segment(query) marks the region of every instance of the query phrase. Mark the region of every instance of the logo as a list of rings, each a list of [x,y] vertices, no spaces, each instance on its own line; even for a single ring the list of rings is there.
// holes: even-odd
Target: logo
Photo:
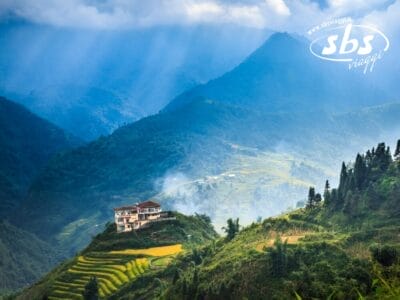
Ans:
[[[354,24],[351,18],[342,18],[323,23],[314,27],[308,31],[308,35],[312,38],[309,48],[311,53],[316,57],[323,60],[342,63],[348,63],[348,70],[359,68],[363,68],[363,73],[372,72],[378,60],[381,60],[384,54],[390,48],[390,42],[386,35],[378,29],[370,25]]]

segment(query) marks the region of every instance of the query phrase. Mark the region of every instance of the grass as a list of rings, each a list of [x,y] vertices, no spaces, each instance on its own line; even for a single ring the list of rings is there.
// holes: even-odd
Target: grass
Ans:
[[[52,284],[52,288],[49,299],[82,299],[82,293],[86,284],[92,276],[96,276],[98,280],[100,298],[105,298],[111,295],[126,284],[137,279],[149,269],[150,265],[149,260],[161,258],[176,255],[182,251],[182,244],[176,244],[168,246],[143,249],[128,249],[119,251],[99,252],[94,252],[79,256],[75,260],[69,267],[65,273]],[[139,256],[149,256],[147,257],[137,257]]]

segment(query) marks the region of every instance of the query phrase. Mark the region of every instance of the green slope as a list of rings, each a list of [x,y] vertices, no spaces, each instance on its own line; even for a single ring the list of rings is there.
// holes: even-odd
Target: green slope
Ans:
[[[61,129],[30,112],[22,106],[0,96],[0,200],[0,219],[10,214],[10,210],[16,207],[24,196],[28,189],[34,178],[43,168],[50,159],[58,152],[67,150],[82,144],[79,140],[67,134]]]
[[[127,288],[120,290],[112,299],[158,298],[165,299],[399,299],[400,295],[400,215],[399,211],[400,203],[399,193],[400,183],[400,155],[394,163],[391,157],[387,155],[385,146],[381,144],[374,150],[374,154],[363,156],[365,168],[360,186],[352,186],[353,177],[361,167],[353,164],[348,165],[346,175],[342,175],[340,187],[329,192],[329,200],[315,205],[311,208],[304,208],[245,227],[231,240],[224,238],[179,258],[162,273],[144,282],[138,282]]]
[[[116,234],[115,224],[107,225],[106,230],[95,237],[90,245],[77,256],[56,268],[38,283],[17,296],[18,299],[40,299],[44,296],[49,296],[50,299],[82,299],[81,295],[85,285],[89,280],[91,276],[96,276],[99,281],[100,296],[104,298],[113,294],[122,288],[126,287],[135,282],[162,272],[171,262],[177,254],[186,252],[193,248],[215,239],[217,235],[207,217],[203,215],[187,216],[177,213],[170,213],[170,217],[175,217],[176,219],[152,224],[148,227],[135,232]]]
[[[6,222],[0,222],[0,229],[0,294],[13,291],[29,285],[38,280],[41,276],[47,272],[58,262],[63,258],[52,246],[40,240],[32,234],[17,228]]]

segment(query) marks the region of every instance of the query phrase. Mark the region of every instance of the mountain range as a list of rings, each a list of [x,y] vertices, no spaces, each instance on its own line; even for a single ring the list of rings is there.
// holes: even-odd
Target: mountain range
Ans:
[[[36,178],[18,212],[22,217],[21,226],[71,254],[87,244],[90,238],[111,216],[113,207],[155,196],[166,208],[179,209],[186,213],[196,211],[210,215],[217,227],[223,224],[227,216],[239,216],[245,224],[259,217],[271,216],[295,205],[311,184],[322,185],[325,179],[334,175],[339,161],[383,138],[390,140],[398,134],[400,106],[391,97],[341,66],[327,64],[312,57],[304,40],[284,33],[274,35],[237,67],[222,76],[203,85],[191,89],[172,100],[161,112],[120,128],[111,134],[71,151],[57,155]]]

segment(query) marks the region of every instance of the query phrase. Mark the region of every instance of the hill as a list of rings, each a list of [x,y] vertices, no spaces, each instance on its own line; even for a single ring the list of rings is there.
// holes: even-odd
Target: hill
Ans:
[[[118,129],[112,135],[101,138],[85,146],[56,157],[36,179],[20,210],[24,217],[23,226],[73,254],[87,245],[87,237],[109,218],[113,207],[129,200],[135,201],[154,196],[166,207],[188,213],[196,211],[209,214],[218,227],[222,226],[226,215],[241,216],[245,224],[257,218],[277,214],[288,208],[293,207],[312,182],[322,186],[324,178],[334,176],[339,157],[348,159],[352,153],[381,138],[390,139],[400,130],[398,116],[400,105],[395,103],[364,107],[368,104],[380,103],[386,99],[384,93],[377,95],[377,90],[342,70],[333,70],[305,56],[305,44],[285,34],[274,36],[236,69],[199,89],[214,92],[192,96],[184,94],[179,99],[185,99],[159,113]],[[317,93],[304,91],[309,85],[316,86],[324,87]],[[302,73],[306,69],[310,76],[324,82],[311,81]],[[296,58],[288,55],[288,51],[278,51],[280,46],[296,54]],[[343,83],[343,91],[330,83],[331,81]],[[360,93],[350,90],[355,86],[363,87]],[[52,217],[42,218],[43,209]],[[280,82],[285,82],[286,88],[280,87]],[[308,81],[297,84],[297,79]]]
[[[20,295],[20,299],[39,298],[57,289],[55,299],[63,299],[71,287],[71,282],[81,283],[75,287],[76,299],[80,299],[79,293],[83,291],[83,283],[88,281],[87,277],[81,282],[75,278],[66,276],[64,272],[90,274],[101,269],[122,278],[123,284],[113,283],[118,286],[112,291],[105,293],[104,284],[109,280],[100,273],[100,294],[109,299],[284,299],[396,299],[400,296],[399,270],[400,266],[399,212],[400,162],[400,144],[399,140],[394,161],[387,147],[383,143],[362,155],[357,155],[355,163],[343,164],[338,188],[330,189],[328,184],[324,192],[324,202],[316,194],[310,192],[307,206],[279,216],[266,219],[242,228],[236,220],[228,219],[227,235],[219,239],[210,228],[207,218],[203,216],[191,217],[177,216],[182,225],[175,224],[195,237],[196,242],[187,244],[188,240],[169,224],[139,232],[137,236],[132,233],[117,239],[112,224],[101,234],[78,256],[59,267],[40,282]],[[129,257],[124,259],[135,259],[133,269],[138,269],[136,265],[145,263],[136,259],[147,257],[150,261],[130,279],[128,263],[121,258],[128,253],[143,256]],[[172,238],[166,244],[174,243],[176,247],[162,248],[147,247],[164,245],[164,237]],[[176,256],[179,248],[176,243],[183,243],[185,250]],[[115,272],[119,265],[122,273]],[[136,250],[128,250],[132,246]]]
[[[177,213],[169,213],[177,219],[150,224],[150,226],[133,232],[117,233],[115,224],[108,224],[104,232],[96,236],[87,248],[74,258],[63,263],[39,282],[19,295],[16,299],[40,299],[44,296],[49,296],[49,299],[82,299],[81,293],[90,276],[97,276],[100,288],[100,294],[103,298],[112,294],[122,288],[130,285],[134,282],[144,280],[157,274],[165,269],[177,255],[189,251],[195,247],[202,245],[216,238],[217,235],[212,226],[209,218],[203,215],[187,216]]]
[[[0,219],[10,214],[10,210],[16,207],[25,195],[34,178],[44,167],[53,156],[58,152],[67,150],[82,144],[80,140],[66,133],[62,130],[52,124],[30,112],[22,106],[0,96],[0,199],[2,200],[0,204]]]
[[[4,293],[15,291],[31,284],[38,280],[42,276],[48,272],[54,265],[65,258],[48,244],[40,240],[32,234],[17,228],[7,222],[1,221],[0,226],[0,296]]]

